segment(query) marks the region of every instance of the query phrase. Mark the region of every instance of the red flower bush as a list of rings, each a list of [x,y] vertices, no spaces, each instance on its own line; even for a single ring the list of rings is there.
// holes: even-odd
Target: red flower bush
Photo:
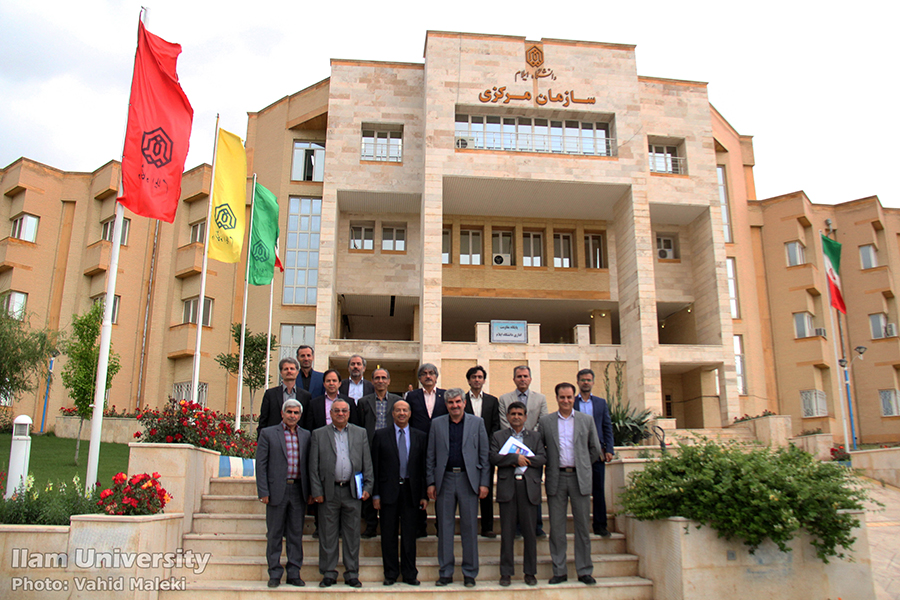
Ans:
[[[847,461],[851,460],[850,454],[846,451],[844,445],[833,446],[830,451],[832,460],[835,461]]]
[[[103,490],[100,494],[100,499],[97,503],[101,510],[112,515],[150,515],[160,513],[172,498],[159,482],[160,474],[155,472],[151,475],[147,474],[138,474],[128,477],[123,473],[119,473],[113,477],[113,487]]]
[[[217,413],[199,404],[183,400],[179,401],[171,400],[163,410],[148,409],[138,415],[137,419],[144,428],[144,432],[135,432],[134,437],[143,442],[152,443],[184,443],[217,451],[224,455],[251,458],[255,456],[256,442],[246,437],[241,430],[234,430],[234,415]]]
[[[128,418],[135,417],[140,413],[136,412],[129,412],[125,410],[119,411],[114,404],[108,407],[105,407],[103,413],[104,417],[109,417]],[[64,416],[78,416],[77,408],[73,407],[60,407],[59,412]]]

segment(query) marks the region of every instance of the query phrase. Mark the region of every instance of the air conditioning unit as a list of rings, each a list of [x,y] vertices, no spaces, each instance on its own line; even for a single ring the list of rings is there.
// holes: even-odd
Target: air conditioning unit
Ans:
[[[511,266],[511,256],[508,254],[493,254],[493,264],[499,266]]]
[[[476,144],[476,139],[473,137],[456,137],[455,146],[459,149],[474,148]]]
[[[658,249],[658,259],[674,259],[674,249]]]
[[[897,325],[893,323],[887,323],[885,329],[885,337],[897,337]]]
[[[826,329],[824,328],[815,328],[814,333],[815,337],[816,336],[826,337]]]

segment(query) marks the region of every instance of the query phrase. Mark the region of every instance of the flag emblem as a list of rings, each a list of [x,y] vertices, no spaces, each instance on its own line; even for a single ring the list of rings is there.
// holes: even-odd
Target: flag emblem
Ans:
[[[221,229],[229,230],[235,228],[237,220],[235,215],[230,206],[226,204],[217,207],[215,214],[215,224]]]
[[[159,168],[171,162],[172,158],[172,140],[162,128],[156,128],[155,130],[143,133],[142,142],[142,153],[147,163],[151,164]]]
[[[268,249],[265,243],[261,240],[257,240],[251,249],[253,259],[260,262],[268,262],[270,257]]]

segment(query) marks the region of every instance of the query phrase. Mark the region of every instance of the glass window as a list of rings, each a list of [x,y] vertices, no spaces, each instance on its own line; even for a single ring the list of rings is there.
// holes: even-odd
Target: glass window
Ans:
[[[350,250],[374,250],[374,225],[351,224],[350,233]]]
[[[113,309],[112,312],[111,323],[116,324],[118,319],[118,315],[120,302],[120,295],[114,295]],[[92,297],[92,304],[102,303],[105,301],[105,294]]]
[[[615,148],[614,141],[610,137],[610,124],[606,122],[550,121],[546,119],[533,119],[529,117],[506,117],[457,114],[455,118],[456,147],[527,152],[550,152],[606,156],[613,156]]]
[[[11,237],[30,242],[36,242],[36,235],[40,218],[29,214],[24,214],[13,220],[12,227]]]
[[[286,305],[315,305],[317,300],[317,283],[321,220],[321,211],[322,199],[316,198],[289,197],[286,249],[283,261],[285,267],[282,303]]]
[[[402,141],[403,133],[402,128],[390,130],[362,128],[361,160],[367,160],[393,162],[402,162]]]
[[[657,243],[658,259],[674,259],[678,258],[676,246],[676,239],[673,235],[667,234],[657,235]]]
[[[882,415],[886,417],[893,416],[900,416],[900,402],[898,402],[898,397],[900,394],[897,389],[889,389],[887,390],[879,390],[879,394],[882,407]]]
[[[561,268],[570,268],[574,267],[574,262],[572,258],[572,235],[567,233],[558,234],[554,233],[554,267]]]
[[[586,267],[592,269],[604,268],[602,245],[602,236],[599,234],[586,234],[584,238],[585,246],[585,253]]]
[[[875,246],[870,244],[871,245],[864,245],[859,247],[861,266],[862,269],[870,269],[878,266],[877,255],[877,251]]]
[[[460,236],[460,256],[459,263],[465,265],[482,265],[482,232],[479,230],[462,230]]]
[[[731,314],[732,318],[737,319],[741,318],[740,315],[740,308],[739,303],[736,270],[736,258],[727,257],[726,260],[726,267]]]
[[[542,260],[542,234],[539,232],[523,232],[523,266],[528,267],[539,267],[543,265]]]
[[[800,390],[802,409],[802,417],[806,418],[813,417],[828,417],[827,396],[823,390]]]
[[[191,225],[190,236],[190,243],[199,243],[203,244],[206,240],[206,221],[204,220],[199,222],[198,222]]]
[[[446,228],[442,232],[442,264],[451,264],[451,230]]]
[[[493,265],[506,266],[513,264],[513,257],[512,232],[506,231],[492,231],[492,243]]]
[[[649,160],[651,172],[677,174],[686,174],[686,166],[684,158],[678,156],[678,150],[676,146],[658,145],[650,143],[649,146]]]
[[[405,235],[406,231],[404,226],[384,226],[382,230],[382,251],[405,252]]]
[[[807,312],[793,313],[796,338],[806,338],[815,335],[813,323],[813,317],[811,313]]]
[[[881,339],[887,337],[887,315],[883,313],[878,313],[874,314],[870,314],[869,317],[872,339]]]
[[[295,181],[310,181],[321,182],[324,178],[324,169],[325,147],[324,142],[314,142],[294,141],[292,170],[291,179]]]
[[[805,247],[800,241],[793,241],[785,244],[787,259],[787,265],[790,267],[806,264]]]
[[[736,372],[738,391],[740,395],[748,395],[747,384],[745,359],[743,347],[743,340],[741,335],[734,335],[734,347]]]
[[[20,321],[24,319],[28,294],[16,291],[10,291],[2,299],[3,308],[9,316]]]
[[[280,330],[279,344],[280,352],[279,360],[286,357],[295,357],[296,348],[301,345],[307,345],[314,348],[315,338],[315,325],[282,324]]]
[[[113,238],[115,218],[106,220],[102,224],[102,228],[101,239],[105,241],[112,242]],[[124,217],[121,239],[121,245],[126,246],[128,243],[128,239],[130,228],[130,219]]]
[[[195,297],[190,299],[185,300],[183,304],[183,319],[182,323],[191,323],[196,324],[198,320],[199,305],[199,297]],[[213,307],[213,298],[204,297],[203,322],[203,326],[210,327]]]
[[[177,401],[183,400],[192,401],[193,397],[191,391],[191,382],[181,382],[173,384],[173,397]],[[208,393],[208,384],[204,382],[198,382],[198,389],[197,402],[202,406],[206,406]]]
[[[733,243],[733,238],[732,233],[729,202],[728,198],[726,176],[725,167],[721,165],[717,167],[718,186],[724,234],[724,239],[725,243]]]

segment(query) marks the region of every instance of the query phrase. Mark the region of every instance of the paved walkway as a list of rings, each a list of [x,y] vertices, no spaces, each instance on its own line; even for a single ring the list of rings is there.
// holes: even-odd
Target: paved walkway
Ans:
[[[877,481],[869,480],[870,492],[873,498],[884,504],[883,508],[870,503],[867,509],[866,519],[871,558],[871,564],[876,595],[877,600],[900,600],[900,489],[889,486],[883,486]]]

